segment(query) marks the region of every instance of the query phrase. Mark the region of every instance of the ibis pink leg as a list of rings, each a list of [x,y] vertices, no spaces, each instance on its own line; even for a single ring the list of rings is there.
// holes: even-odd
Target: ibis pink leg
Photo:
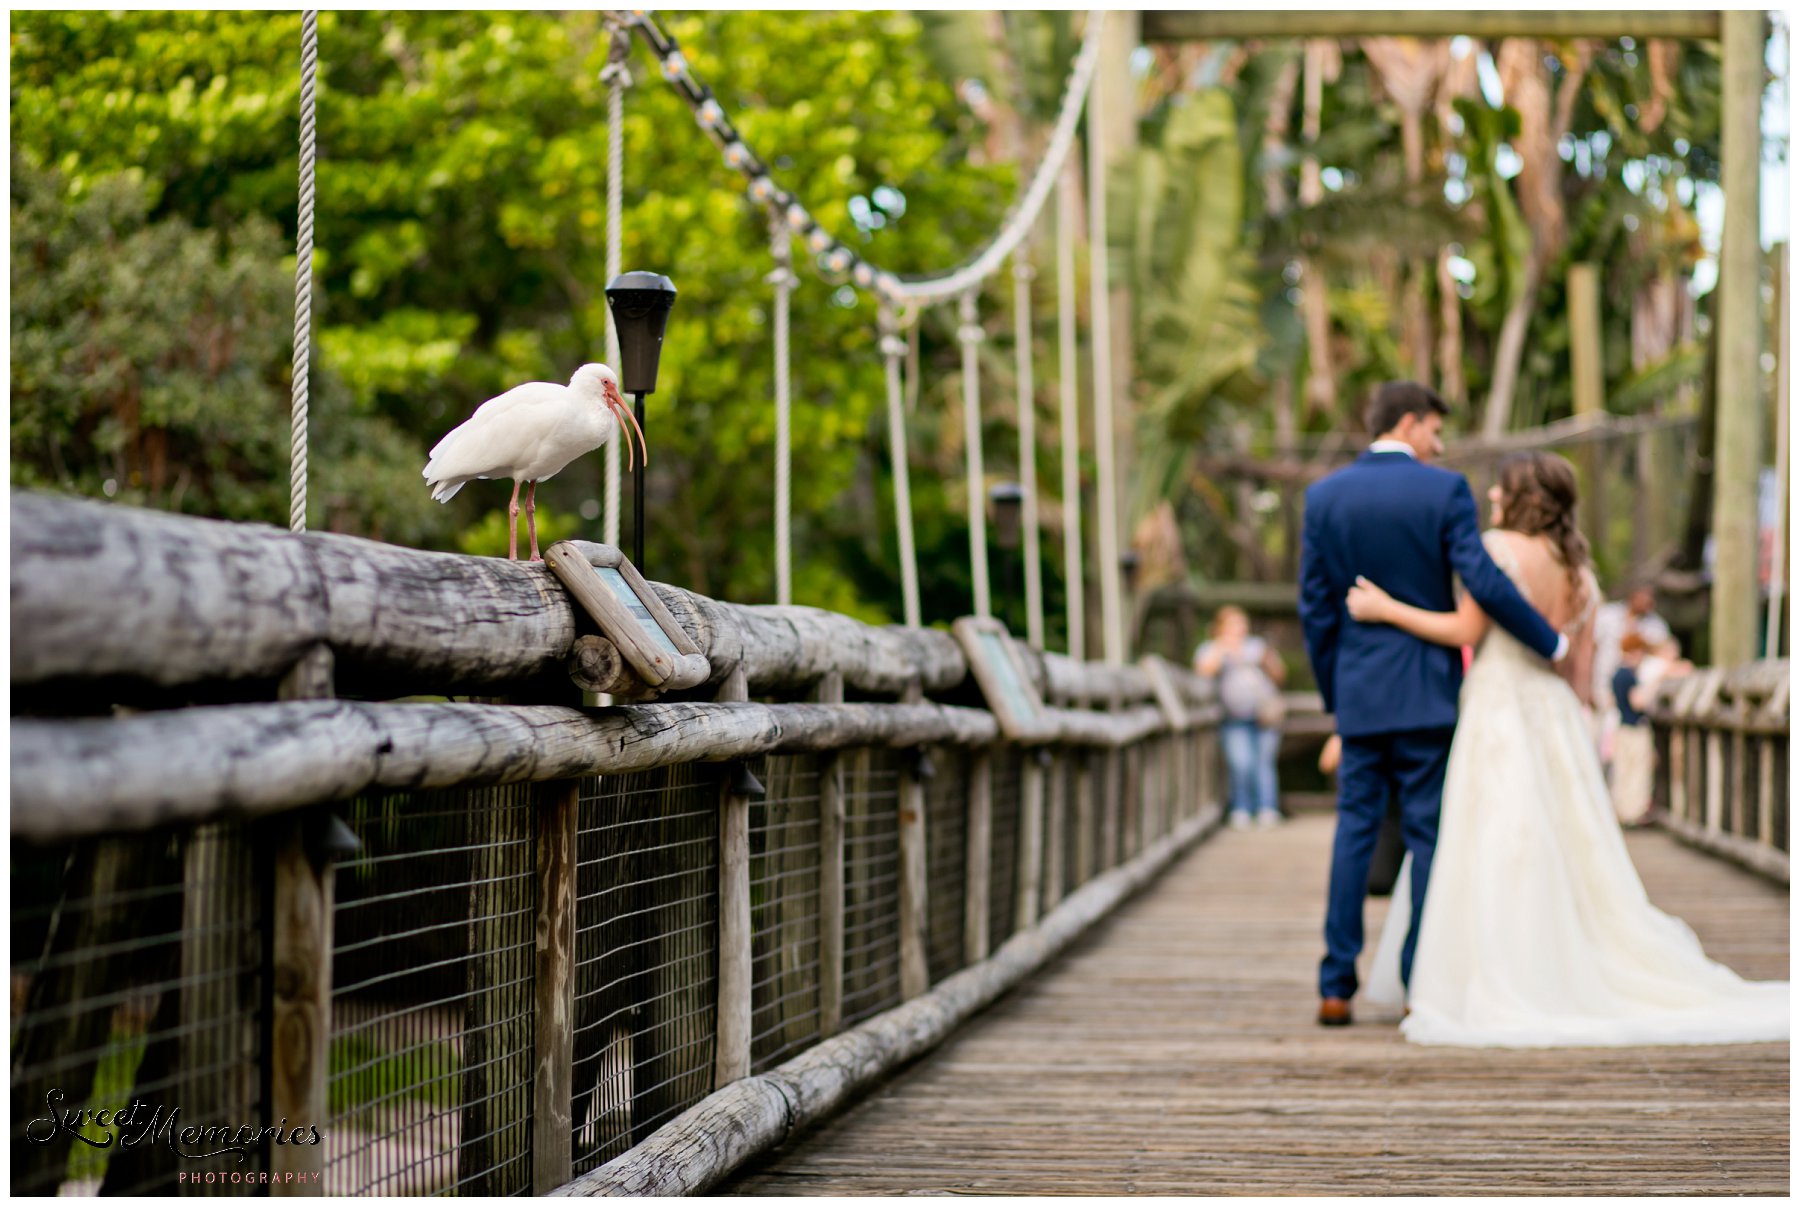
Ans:
[[[519,499],[520,482],[516,480],[508,510],[509,520],[508,528],[509,536],[509,560],[516,560],[517,552],[517,520],[520,508]]]
[[[531,481],[528,485],[525,506],[528,526],[530,550],[530,559],[533,563],[542,561],[539,551],[535,527],[535,493],[536,481]]]

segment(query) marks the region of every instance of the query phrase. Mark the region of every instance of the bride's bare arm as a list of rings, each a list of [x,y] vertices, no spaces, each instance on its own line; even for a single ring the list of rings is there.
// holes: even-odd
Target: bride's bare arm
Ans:
[[[1478,643],[1488,630],[1489,619],[1471,595],[1465,593],[1456,610],[1451,612],[1428,611],[1395,600],[1379,587],[1360,576],[1345,600],[1350,614],[1358,622],[1391,624],[1424,640],[1449,647],[1471,646]]]

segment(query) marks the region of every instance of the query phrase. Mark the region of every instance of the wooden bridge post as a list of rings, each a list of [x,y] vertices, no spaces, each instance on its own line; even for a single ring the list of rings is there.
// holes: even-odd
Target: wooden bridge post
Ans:
[[[1121,752],[1117,746],[1108,746],[1100,757],[1103,782],[1101,788],[1101,838],[1099,856],[1096,871],[1108,869],[1120,862],[1122,800],[1121,795]],[[1122,704],[1115,693],[1110,710],[1115,713],[1121,710]]]
[[[1755,837],[1765,846],[1774,847],[1776,843],[1774,819],[1775,787],[1775,755],[1776,739],[1765,734],[1758,740],[1759,754],[1758,828]]]
[[[330,862],[316,863],[306,841],[304,811],[281,816],[271,827],[275,834],[272,882],[272,1000],[269,1021],[269,1121],[275,1125],[327,1127],[331,1020],[334,872]],[[325,1149],[321,1144],[267,1144],[272,1196],[322,1196]],[[329,647],[320,644],[304,655],[283,680],[278,695],[283,700],[329,698],[334,694],[333,659]]]
[[[720,1088],[749,1075],[751,1060],[752,968],[749,836],[749,798],[733,792],[729,774],[720,787],[718,954],[718,992],[714,1088]],[[715,697],[721,703],[748,702],[747,680],[741,667],[733,670]]]
[[[535,932],[535,1068],[532,1123],[533,1194],[544,1195],[572,1179],[572,1113],[573,1095],[577,845],[580,780],[550,782],[542,786],[536,844],[537,902]]]
[[[989,910],[992,804],[991,755],[989,748],[977,747],[972,750],[968,768],[967,791],[966,868],[964,946],[965,965],[974,965],[987,957],[989,943]]]
[[[911,1000],[930,991],[930,977],[927,953],[929,918],[928,909],[929,859],[927,842],[925,792],[916,760],[903,766],[898,782],[899,930],[900,986],[902,1000]],[[923,699],[923,689],[915,682],[902,694],[901,703],[920,703]]]
[[[845,814],[843,768],[840,754],[835,750],[822,756],[820,766],[820,1034],[823,1039],[836,1034],[842,1025],[844,973],[844,846]],[[816,698],[821,704],[843,703],[844,687],[841,672],[829,672],[816,687]]]
[[[1014,917],[1014,932],[1036,926],[1040,911],[1044,842],[1045,788],[1047,753],[1041,746],[1024,750],[1020,787],[1020,809]]]
[[[1043,911],[1047,912],[1062,900],[1065,865],[1068,794],[1067,755],[1052,753],[1047,773],[1048,785],[1044,831],[1046,843],[1041,898]]]
[[[1076,770],[1075,812],[1076,820],[1075,864],[1073,886],[1078,888],[1092,878],[1096,871],[1095,815],[1096,805],[1095,777],[1097,760],[1084,750],[1076,750],[1071,754]]]

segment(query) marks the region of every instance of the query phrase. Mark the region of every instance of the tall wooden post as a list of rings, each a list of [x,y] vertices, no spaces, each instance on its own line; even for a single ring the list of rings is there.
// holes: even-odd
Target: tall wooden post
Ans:
[[[273,997],[269,1027],[269,1121],[275,1125],[326,1127],[330,1036],[334,869],[329,862],[314,860],[306,841],[304,812],[286,814],[275,823],[272,930]],[[271,1195],[316,1196],[323,1194],[324,1145],[272,1144],[268,1146]],[[279,697],[284,700],[330,698],[334,693],[332,653],[321,645],[306,653],[281,683]]]
[[[1142,41],[1141,14],[1135,9],[1109,11],[1101,41],[1094,88],[1104,94],[1099,121],[1102,155],[1108,180],[1120,166],[1133,162],[1138,148],[1137,84],[1131,73],[1130,58]],[[1134,349],[1133,303],[1129,283],[1121,279],[1110,282],[1109,320],[1111,385],[1114,428],[1114,464],[1118,483],[1132,483],[1135,460]],[[1128,541],[1132,525],[1128,496],[1120,502],[1118,539]]]
[[[820,770],[820,1035],[827,1038],[837,1033],[842,1023],[844,974],[844,865],[845,808],[842,758],[836,751],[822,756]],[[840,673],[830,672],[820,683],[816,691],[819,703],[843,703],[843,680]]]
[[[1714,322],[1718,340],[1716,433],[1714,455],[1712,528],[1716,560],[1710,602],[1710,660],[1714,666],[1732,666],[1754,659],[1759,614],[1757,489],[1760,466],[1761,403],[1760,234],[1761,109],[1764,74],[1764,12],[1733,10],[1722,13],[1721,181],[1726,201]]]
[[[542,787],[536,849],[538,892],[535,932],[535,1065],[532,1136],[533,1192],[543,1196],[572,1179],[572,1118],[574,1043],[576,844],[580,780],[548,783]]]
[[[1765,658],[1778,658],[1781,654],[1788,565],[1787,520],[1789,493],[1789,390],[1790,352],[1789,309],[1791,295],[1789,277],[1789,244],[1783,241],[1776,256],[1776,379],[1775,452],[1777,491],[1776,520],[1771,554],[1769,607],[1763,649]],[[1766,826],[1762,838],[1772,841]]]
[[[966,812],[966,863],[964,929],[964,965],[974,965],[985,959],[988,953],[990,912],[992,795],[991,754],[987,748],[975,748],[971,752],[968,768]]]
[[[899,942],[901,999],[910,1000],[926,993],[931,988],[928,957],[928,855],[924,785],[915,764],[905,767],[900,774],[898,795],[899,875]],[[903,703],[920,703],[924,697],[916,679],[901,696]]]
[[[720,1088],[749,1075],[751,1059],[752,973],[749,837],[749,798],[733,792],[729,776],[720,788],[719,889],[719,964],[716,1050],[714,1088]],[[744,702],[749,698],[743,669],[737,668],[716,694],[719,702]]]
[[[1020,808],[1015,885],[1014,931],[1022,931],[1035,926],[1039,917],[1044,846],[1045,791],[1048,759],[1042,746],[1024,750],[1020,784]]]
[[[1570,320],[1571,358],[1575,416],[1596,418],[1604,412],[1604,366],[1600,296],[1600,266],[1584,262],[1570,265],[1567,280],[1567,301]],[[1602,446],[1589,442],[1577,454],[1583,482],[1582,519],[1590,542],[1599,553],[1604,532],[1604,470],[1608,463]]]

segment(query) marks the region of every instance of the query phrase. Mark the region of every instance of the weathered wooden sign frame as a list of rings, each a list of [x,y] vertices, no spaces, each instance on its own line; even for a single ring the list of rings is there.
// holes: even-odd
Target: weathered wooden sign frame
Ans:
[[[969,663],[970,669],[1004,735],[1012,741],[1031,743],[1053,740],[1059,732],[1037,689],[1014,639],[999,620],[989,617],[966,616],[953,621],[952,630]]]
[[[627,664],[648,687],[661,691],[689,689],[707,681],[711,673],[710,663],[627,557],[616,546],[590,544],[585,552],[569,541],[554,543],[544,554],[547,565],[614,645]]]
[[[1172,730],[1183,731],[1191,727],[1191,719],[1172,678],[1169,673],[1170,663],[1160,655],[1150,654],[1140,658],[1139,664],[1148,677],[1157,704]]]

